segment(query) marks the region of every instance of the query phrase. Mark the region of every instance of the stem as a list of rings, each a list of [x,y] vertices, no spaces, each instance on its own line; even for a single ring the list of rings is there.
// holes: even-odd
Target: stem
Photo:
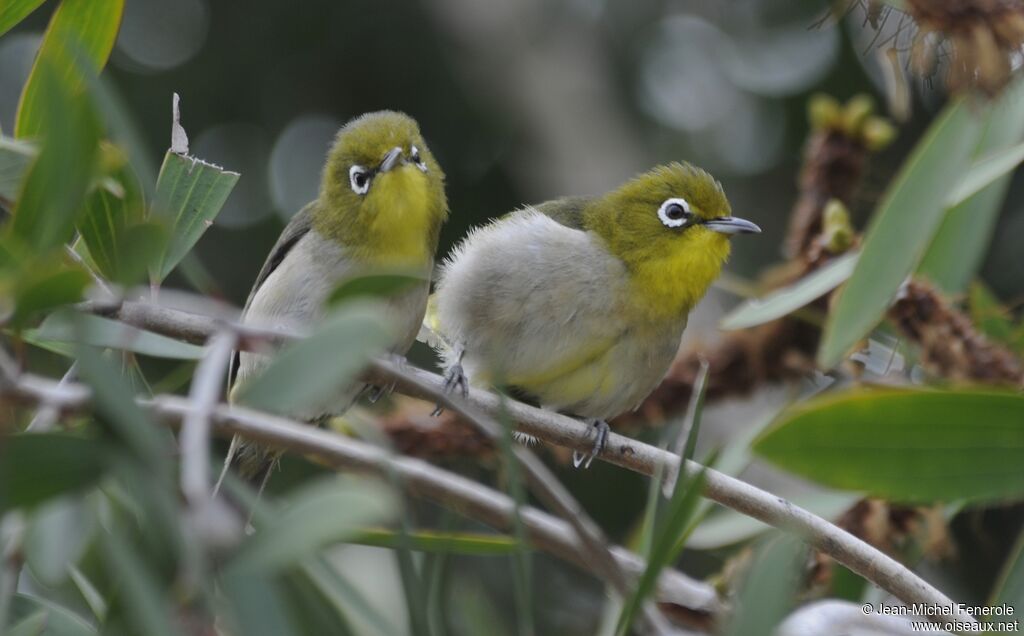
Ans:
[[[800,535],[812,545],[907,604],[921,603],[943,607],[965,620],[970,620],[951,599],[901,564],[872,546],[814,514],[782,498],[692,461],[686,461],[685,470],[691,476],[705,470],[705,496],[725,506],[774,526]],[[457,400],[443,393],[443,381],[438,375],[387,360],[371,361],[363,379],[380,385],[395,380],[397,390],[407,395],[434,401],[463,414],[467,409],[494,417],[502,414],[502,399],[490,392],[471,387],[467,400]],[[104,314],[136,326],[190,342],[202,342],[212,331],[211,320],[197,315],[138,302],[125,302],[113,307],[107,304]],[[512,420],[519,422],[518,429],[552,444],[587,452],[592,445],[587,427],[577,420],[504,398],[504,407]],[[660,464],[665,474],[675,474],[680,464],[678,456],[612,432],[600,459],[648,476],[653,475]],[[294,334],[236,326],[243,347],[252,347],[254,343],[293,338]],[[90,310],[89,305],[80,305],[81,310]]]

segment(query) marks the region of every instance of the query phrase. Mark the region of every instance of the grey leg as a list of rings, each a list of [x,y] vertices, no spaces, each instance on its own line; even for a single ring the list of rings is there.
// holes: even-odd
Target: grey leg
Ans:
[[[573,461],[574,467],[580,468],[581,464],[584,469],[589,468],[594,459],[603,451],[607,444],[608,437],[610,432],[610,426],[606,421],[597,419],[588,420],[593,428],[595,432],[596,439],[593,447],[589,454],[585,454],[578,451],[574,451],[573,456]]]

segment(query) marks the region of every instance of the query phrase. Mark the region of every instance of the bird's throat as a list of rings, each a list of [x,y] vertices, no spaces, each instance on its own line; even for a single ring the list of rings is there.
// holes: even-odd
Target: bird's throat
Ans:
[[[730,250],[729,241],[708,231],[708,236],[695,237],[694,243],[683,249],[677,250],[635,263],[631,266],[631,299],[630,308],[643,317],[657,321],[685,317],[703,297],[712,283],[719,275]]]

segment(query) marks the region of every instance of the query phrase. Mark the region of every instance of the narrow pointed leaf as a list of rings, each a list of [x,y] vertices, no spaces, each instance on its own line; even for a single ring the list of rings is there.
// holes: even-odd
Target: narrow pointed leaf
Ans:
[[[764,297],[745,301],[727,315],[720,323],[721,328],[727,330],[745,329],[783,317],[825,295],[847,280],[856,266],[858,253],[849,253],[838,258],[801,279],[783,288],[773,291]]]
[[[38,147],[31,143],[0,135],[0,204],[4,201],[11,203],[15,202],[19,196],[25,176],[34,159],[38,156]]]
[[[628,633],[639,610],[655,588],[658,577],[663,569],[670,564],[680,540],[699,502],[704,483],[704,473],[700,474],[683,482],[681,475],[671,499],[666,507],[665,515],[654,536],[646,568],[637,581],[633,593],[624,601],[617,625],[616,634],[623,635]]]
[[[42,4],[45,0],[6,0],[0,7],[0,35],[2,35],[15,26]]]
[[[259,532],[249,539],[229,566],[232,572],[271,572],[297,564],[326,546],[358,536],[362,528],[369,524],[378,523],[393,515],[396,502],[390,491],[374,481],[349,477],[345,478],[327,478],[304,487],[290,497],[285,509],[260,528]]]
[[[785,411],[776,423],[753,444],[756,453],[785,469],[829,487],[859,491],[897,501],[992,500],[1024,496],[1024,470],[1020,469],[1024,451],[1024,395],[986,390],[953,390],[937,391],[871,388],[817,398]]]
[[[80,326],[66,316],[59,314],[54,314],[47,317],[38,328],[30,330],[23,335],[25,340],[38,346],[60,352],[71,351],[73,343],[80,342],[102,348],[124,350],[159,358],[190,360],[196,360],[202,357],[204,351],[202,347],[181,342],[159,334],[142,330],[121,322],[97,316],[83,315],[75,318]],[[58,343],[63,346],[52,346]]]
[[[11,322],[15,327],[21,327],[39,313],[70,304],[80,300],[85,289],[91,282],[89,275],[81,269],[65,269],[58,264],[40,264],[29,271],[23,272],[17,283],[15,298],[16,307]]]
[[[35,136],[43,132],[50,134],[40,114],[45,109],[39,74],[41,64],[48,60],[55,63],[63,71],[60,81],[73,90],[79,90],[81,82],[78,65],[88,65],[87,70],[96,75],[104,66],[113,47],[119,29],[125,0],[62,0],[52,17],[45,33],[37,59],[23,90],[19,104],[15,128],[16,136],[22,138]]]
[[[110,434],[133,453],[136,458],[146,465],[154,482],[169,475],[168,434],[166,430],[158,429],[147,413],[139,407],[130,388],[115,366],[89,346],[79,344],[76,348],[79,375],[85,383],[89,384],[93,392],[93,407],[98,419]],[[88,323],[81,323],[79,329],[83,336],[89,329]]]
[[[409,549],[424,552],[451,553],[463,555],[499,555],[516,553],[521,544],[514,537],[498,534],[440,532],[429,530],[420,530],[408,533],[405,539]],[[403,539],[396,531],[385,529],[365,529],[355,536],[350,542],[363,545],[390,548],[397,548]]]
[[[32,116],[44,133],[39,154],[25,176],[17,200],[9,230],[26,244],[40,250],[52,248],[68,241],[74,233],[74,221],[94,174],[100,131],[88,100],[73,91],[61,77],[56,62],[42,57],[37,61],[33,75],[39,101]]]
[[[168,152],[159,173],[153,206],[153,215],[165,223],[170,233],[167,246],[161,260],[154,273],[159,281],[165,278],[191,249],[212,223],[239,178],[239,174],[189,156]]]
[[[41,610],[32,614],[16,623],[10,625],[4,633],[8,636],[41,636],[45,630],[48,617],[45,611]]]
[[[46,616],[45,627],[37,636],[87,636],[96,635],[96,631],[89,623],[72,611],[62,606],[43,598],[26,594],[16,594],[11,601],[11,618],[15,623],[43,612]]]
[[[384,351],[393,338],[390,324],[378,305],[347,303],[337,311],[314,334],[282,351],[264,372],[241,385],[236,397],[239,402],[261,409],[282,413],[302,412],[314,416],[327,410],[341,395],[345,395],[354,377],[366,364],[371,356]]]
[[[97,441],[66,433],[22,433],[7,436],[0,446],[0,513],[18,507],[35,505],[53,497],[68,493],[78,492],[91,486],[103,475],[110,458],[109,448]]]
[[[825,368],[832,368],[841,360],[845,353],[877,325],[903,282],[915,268],[941,223],[950,192],[966,169],[981,132],[979,116],[965,99],[959,99],[949,105],[931,126],[888,189],[867,230],[856,267],[842,290],[826,324],[818,354],[818,363]]]
[[[949,203],[951,207],[957,206],[1003,176],[1013,171],[1024,159],[1024,144],[1020,144],[993,153],[981,159],[972,166],[952,194]]]
[[[123,606],[126,618],[134,628],[133,632],[150,636],[174,636],[178,633],[169,602],[165,598],[162,582],[157,573],[153,571],[154,564],[146,560],[129,538],[123,535],[104,532],[101,536],[100,544],[109,576],[118,582],[117,593],[125,599]]]
[[[739,543],[773,530],[772,526],[746,515],[726,508],[722,508],[701,521],[690,536],[686,545],[687,549],[708,550],[715,550]],[[827,492],[815,492],[786,498],[792,503],[830,521],[849,509],[860,497],[854,494]]]
[[[1019,163],[1024,147],[1020,143],[1024,138],[1024,81],[1016,81],[990,108],[984,132],[974,152],[975,162],[959,185],[943,221],[918,269],[918,273],[951,294],[963,292],[980,267],[994,231],[996,222],[1010,185],[1012,162]]]
[[[773,636],[775,629],[795,602],[795,596],[802,577],[804,548],[797,537],[790,535],[780,535],[765,543],[757,552],[746,576],[740,587],[734,611],[722,633],[726,636]]]
[[[424,283],[423,277],[404,273],[382,273],[356,277],[346,281],[335,289],[329,296],[328,304],[332,305],[347,301],[354,298],[367,297],[384,297],[393,295],[419,283]]]
[[[110,176],[111,185],[104,187],[95,187],[85,200],[85,208],[77,223],[77,228],[92,261],[103,276],[112,281],[126,285],[139,282],[149,270],[155,267],[164,247],[165,233],[163,227],[158,223],[146,220],[145,202],[140,181],[131,168],[126,166]]]
[[[1021,531],[1010,552],[997,579],[988,605],[993,606],[1005,603],[1018,608],[1024,606],[1024,531]]]

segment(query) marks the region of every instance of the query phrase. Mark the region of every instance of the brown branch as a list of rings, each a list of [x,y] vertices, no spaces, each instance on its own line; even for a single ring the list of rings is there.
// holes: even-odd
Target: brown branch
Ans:
[[[785,500],[732,477],[690,461],[685,464],[686,474],[692,478],[703,471],[705,478],[705,496],[721,504],[773,526],[798,534],[814,546],[906,603],[923,603],[946,607],[958,615],[960,611],[950,599],[902,565],[878,550],[812,513]],[[552,444],[586,452],[593,447],[589,427],[576,420],[471,387],[467,402],[474,410],[499,418],[505,416],[518,423],[517,429]],[[385,360],[373,362],[363,377],[368,383],[385,386],[393,381],[398,392],[432,401],[440,401],[451,408],[456,409],[462,400],[453,400],[443,392],[444,380],[435,374]],[[612,433],[600,459],[649,476],[654,475],[661,465],[661,474],[670,474],[680,469],[678,456],[617,434]],[[133,306],[122,315],[112,315],[137,327],[158,332],[171,337],[190,337],[196,325],[204,322],[201,317],[163,308]],[[252,348],[261,338],[279,340],[287,334],[238,326],[242,347]],[[213,325],[205,321],[206,335],[212,333]],[[177,318],[181,318],[181,329],[175,328]]]
[[[280,417],[241,407],[221,404],[209,411],[209,421],[217,435],[227,438],[238,435],[257,442],[315,458],[335,468],[345,468],[389,478],[395,476],[414,494],[427,498],[501,530],[513,530],[517,504],[509,496],[418,459],[397,456],[381,448],[334,433]],[[0,382],[0,396],[26,405],[53,404],[63,416],[86,411],[91,405],[91,392],[86,386],[75,383],[60,384],[32,374],[22,374]],[[579,537],[572,525],[531,507],[522,507],[519,511],[529,539],[536,547],[577,564],[587,571],[596,573],[592,550]],[[675,570],[666,570],[658,581],[659,600],[680,605],[705,615],[715,614],[723,609],[712,586],[692,580]],[[180,429],[183,421],[194,416],[197,408],[190,400],[177,396],[163,395],[137,401],[162,423]],[[618,567],[632,579],[647,567],[643,560],[621,547],[611,547],[610,552]],[[413,377],[405,380],[406,386],[419,386],[420,379]],[[390,369],[390,363],[383,362],[380,369]]]
[[[888,313],[889,318],[907,339],[919,345],[921,353],[920,362],[926,371],[936,376],[955,381],[1024,386],[1024,367],[1019,359],[1007,349],[990,341],[978,331],[966,315],[952,307],[933,286],[924,281],[916,280],[908,283]]]

